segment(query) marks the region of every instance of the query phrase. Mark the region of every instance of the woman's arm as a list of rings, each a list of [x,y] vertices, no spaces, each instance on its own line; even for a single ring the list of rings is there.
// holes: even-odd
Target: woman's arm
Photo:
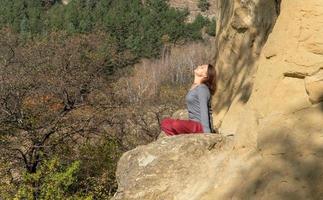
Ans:
[[[197,90],[198,95],[201,114],[201,124],[203,125],[203,129],[205,133],[211,133],[210,121],[209,117],[208,102],[210,98],[210,92],[207,86],[205,85],[201,85]]]

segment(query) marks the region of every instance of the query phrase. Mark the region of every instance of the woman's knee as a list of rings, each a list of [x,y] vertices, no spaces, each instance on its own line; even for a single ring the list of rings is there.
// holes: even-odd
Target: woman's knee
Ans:
[[[161,121],[160,125],[161,127],[168,128],[172,125],[172,119],[170,118],[165,118]]]
[[[171,125],[172,125],[173,128],[177,130],[180,130],[182,127],[182,125],[179,120],[174,120]]]

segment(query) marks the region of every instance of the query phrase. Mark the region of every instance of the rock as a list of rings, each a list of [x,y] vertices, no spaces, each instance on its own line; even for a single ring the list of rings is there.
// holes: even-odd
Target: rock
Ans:
[[[239,104],[243,107],[249,99],[252,93],[254,76],[257,70],[256,62],[259,58],[261,50],[266,42],[269,34],[274,26],[279,13],[277,10],[279,2],[275,0],[264,0],[256,1],[252,0],[242,1],[233,1],[217,0],[217,19],[219,19],[217,23],[216,43],[215,44],[218,50],[215,54],[215,65],[218,71],[218,90],[213,99],[214,110],[215,125],[220,128],[223,132],[236,132],[233,127],[227,130],[223,125],[225,117],[230,107],[235,103]],[[266,57],[276,58],[278,54],[276,50],[272,50]],[[237,121],[233,123],[237,124],[240,120]]]
[[[173,113],[172,118],[179,119],[187,119],[185,120],[189,119],[188,113],[187,109],[183,109],[181,110],[177,110],[177,111]]]
[[[229,33],[224,25],[223,30],[227,31],[219,34],[234,36],[226,36],[226,42],[219,41],[223,48],[219,53],[220,57],[217,62],[223,78],[219,80],[221,89],[215,100],[218,109],[214,115],[221,118],[222,122],[220,127],[221,131],[235,133],[235,149],[249,148],[254,150],[254,155],[262,155],[254,166],[254,172],[247,170],[244,180],[237,180],[229,184],[235,189],[239,187],[239,183],[244,185],[239,192],[232,190],[232,196],[228,195],[228,199],[258,199],[320,199],[323,194],[323,176],[321,171],[323,167],[322,155],[323,149],[323,121],[322,84],[322,70],[323,56],[320,54],[323,16],[323,1],[308,0],[305,4],[298,0],[284,0],[281,4],[281,11],[270,34],[261,41],[266,45],[259,47],[263,50],[259,54],[251,54],[255,49],[238,46],[233,53],[226,51],[233,45],[248,37],[249,28],[246,32],[237,34]],[[248,58],[248,62],[241,62],[249,55],[254,55]],[[243,39],[237,36],[244,34]],[[248,97],[246,101],[243,97]],[[220,189],[225,190],[225,186]]]
[[[239,32],[243,32],[247,30],[252,24],[252,17],[250,16],[247,8],[243,8],[243,7],[235,10],[234,16],[232,22],[231,21],[231,26]]]
[[[306,91],[309,96],[309,100],[314,104],[323,101],[323,68],[313,75],[309,76],[305,78],[305,85]]]
[[[168,137],[164,131],[161,131],[160,134],[159,134],[157,139],[159,139],[163,138]]]
[[[118,163],[118,167],[116,172],[118,183],[118,191],[112,200],[141,200],[148,199],[155,200],[176,199],[175,195],[182,196],[178,191],[188,191],[192,189],[192,196],[198,196],[193,191],[201,187],[205,187],[207,178],[214,173],[207,164],[208,160],[207,158],[221,148],[226,141],[218,135],[210,134],[191,134],[189,135],[179,135],[171,137],[162,138],[147,145],[143,145],[139,146],[134,149],[123,154]]]
[[[222,121],[220,128],[221,132],[235,133],[237,138],[237,147],[245,146],[257,148],[262,148],[259,137],[266,137],[270,134],[276,134],[274,130],[286,129],[299,140],[305,139],[293,132],[307,132],[308,127],[298,127],[291,123],[287,126],[286,121],[294,118],[294,113],[304,109],[316,115],[316,119],[321,119],[320,106],[313,108],[312,104],[322,102],[322,92],[322,70],[317,72],[323,62],[323,56],[313,52],[309,45],[321,42],[322,26],[318,25],[323,21],[323,4],[313,0],[307,1],[306,6],[299,1],[286,0],[282,2],[280,15],[275,17],[273,1],[268,1],[259,4],[256,8],[251,5],[249,11],[255,13],[262,9],[261,6],[266,4],[273,9],[262,14],[258,13],[253,25],[258,31],[254,39],[256,46],[262,50],[258,57],[254,48],[246,47],[242,41],[252,37],[249,30],[243,33],[244,37],[237,37],[242,34],[227,33],[230,29],[219,35],[228,34],[235,35],[230,40],[219,38],[219,45],[223,49],[217,62],[223,78],[219,80],[220,91],[214,100],[215,110],[214,116]],[[271,32],[267,37],[262,32],[265,25],[269,25],[270,19],[274,22]],[[227,51],[224,46],[230,47],[234,44],[240,44],[234,53]],[[263,25],[256,23],[263,17],[267,17]],[[308,121],[304,116],[302,121]],[[246,4],[250,3],[253,1],[246,1]],[[269,121],[277,119],[274,123]],[[315,125],[307,123],[310,127]],[[298,120],[290,120],[296,123]],[[317,108],[318,112],[312,111]],[[268,17],[268,13],[273,17]],[[267,30],[272,28],[267,26]]]
[[[62,4],[65,5],[69,4],[71,0],[62,0]]]

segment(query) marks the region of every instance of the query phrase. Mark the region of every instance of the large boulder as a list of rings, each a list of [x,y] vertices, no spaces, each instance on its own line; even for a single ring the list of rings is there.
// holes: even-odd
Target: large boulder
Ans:
[[[211,165],[218,161],[218,165],[226,157],[218,158],[214,157],[223,147],[226,142],[224,138],[218,135],[212,134],[191,134],[187,135],[178,135],[159,139],[147,145],[143,145],[139,146],[134,149],[123,154],[119,161],[116,174],[118,179],[118,191],[115,196],[114,200],[145,200],[143,199],[160,200],[185,199],[196,198],[202,195],[208,188],[213,186],[213,180],[209,180],[210,176],[216,176],[216,169]],[[211,162],[212,155],[215,160]]]

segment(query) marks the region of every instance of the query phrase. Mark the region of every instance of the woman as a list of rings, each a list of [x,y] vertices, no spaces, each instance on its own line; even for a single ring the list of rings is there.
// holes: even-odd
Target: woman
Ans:
[[[185,98],[188,111],[189,115],[189,120],[173,119],[168,117],[162,120],[160,125],[162,130],[169,136],[174,135],[192,133],[212,133],[217,132],[213,127],[212,113],[211,104],[211,98],[214,94],[216,90],[215,84],[216,76],[216,71],[213,65],[210,64],[198,65],[194,70],[194,82],[192,85]]]

